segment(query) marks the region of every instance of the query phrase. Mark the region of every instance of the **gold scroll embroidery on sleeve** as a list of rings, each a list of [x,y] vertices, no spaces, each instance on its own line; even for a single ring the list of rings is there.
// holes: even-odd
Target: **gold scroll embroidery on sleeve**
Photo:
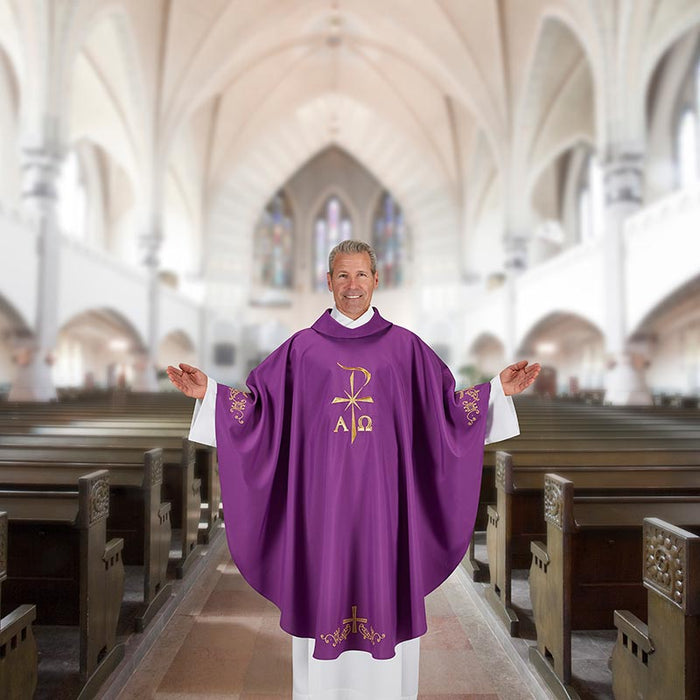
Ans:
[[[248,394],[247,393],[234,388],[229,388],[230,413],[233,414],[234,419],[240,424],[244,424],[245,418],[245,411],[247,403]]]
[[[480,390],[474,387],[473,387],[456,392],[456,396],[457,400],[462,402],[462,406],[466,414],[469,427],[475,422],[480,412],[478,402]]]

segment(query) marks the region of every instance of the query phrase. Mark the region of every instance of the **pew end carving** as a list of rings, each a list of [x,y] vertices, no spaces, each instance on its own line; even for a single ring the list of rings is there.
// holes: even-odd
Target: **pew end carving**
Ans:
[[[123,655],[123,648],[115,649],[117,624],[124,590],[124,567],[122,558],[123,540],[117,537],[106,542],[107,522],[109,511],[109,483],[107,470],[101,470],[78,478],[80,506],[78,522],[81,541],[80,594],[80,664],[81,680],[87,682],[105,660],[110,660],[105,665],[110,673]]]
[[[0,697],[10,700],[28,700],[33,697],[37,685],[38,665],[38,654],[32,626],[36,616],[36,609],[34,605],[22,604],[0,619]],[[0,511],[0,587],[7,576],[8,526],[7,514]]]
[[[700,645],[700,538],[694,534],[656,518],[645,518],[643,536],[643,583],[647,590],[648,624],[644,623],[628,611],[615,611],[617,638],[612,657],[613,689],[616,700],[650,700],[657,697],[666,700],[689,700],[697,697],[700,690],[700,672],[697,661]]]
[[[529,576],[531,601],[537,633],[537,644],[529,649],[530,660],[552,688],[556,688],[562,696],[576,700],[579,696],[571,686],[571,574],[570,567],[571,535],[575,527],[572,516],[574,488],[573,482],[553,474],[547,474],[545,478],[544,497],[544,514],[547,527],[547,544],[537,541],[531,543],[532,559]]]
[[[519,636],[519,620],[512,606],[511,591],[511,568],[508,564],[511,560],[511,543],[510,530],[503,524],[512,517],[512,506],[510,495],[513,491],[513,460],[511,455],[504,451],[497,451],[495,458],[495,474],[496,506],[487,506],[487,529],[486,538],[490,577],[490,584],[486,591],[486,598],[505,626],[511,636]]]
[[[143,528],[144,546],[144,609],[135,619],[136,632],[142,632],[171,594],[171,585],[167,580],[167,572],[172,534],[171,517],[171,503],[161,502],[161,496],[163,484],[163,459],[162,448],[153,448],[144,454],[144,518],[147,526]]]

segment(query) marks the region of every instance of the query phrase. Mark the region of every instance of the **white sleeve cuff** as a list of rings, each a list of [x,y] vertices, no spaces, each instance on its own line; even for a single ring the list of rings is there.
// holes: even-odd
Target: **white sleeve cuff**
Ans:
[[[191,441],[216,447],[216,406],[217,382],[208,376],[207,388],[204,398],[196,401],[190,428],[189,437]]]
[[[485,444],[501,441],[519,435],[519,426],[516,412],[512,397],[505,395],[502,386],[499,375],[496,375],[490,382],[491,386],[489,400]]]

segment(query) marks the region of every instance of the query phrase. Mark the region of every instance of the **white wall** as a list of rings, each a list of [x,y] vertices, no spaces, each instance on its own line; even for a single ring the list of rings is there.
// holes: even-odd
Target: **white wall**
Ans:
[[[629,219],[625,227],[627,299],[627,333],[632,334],[644,318],[660,301],[700,273],[700,182],[694,188],[673,193]]]

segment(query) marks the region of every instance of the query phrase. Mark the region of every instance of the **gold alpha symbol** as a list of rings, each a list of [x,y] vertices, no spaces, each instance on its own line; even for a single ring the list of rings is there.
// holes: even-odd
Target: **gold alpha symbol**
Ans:
[[[366,369],[359,367],[347,367],[337,363],[340,368],[350,372],[350,391],[345,391],[346,397],[335,397],[331,404],[346,403],[345,410],[351,408],[351,444],[354,443],[358,431],[357,428],[355,409],[361,410],[360,403],[373,403],[373,398],[369,396],[364,397],[360,397],[361,393],[369,383],[371,379],[371,373]],[[365,378],[364,384],[355,392],[355,372],[361,372]],[[344,422],[341,416],[336,426],[335,432],[342,425],[347,430]],[[369,431],[371,431],[371,419],[369,419]],[[361,430],[368,429],[363,425]]]

